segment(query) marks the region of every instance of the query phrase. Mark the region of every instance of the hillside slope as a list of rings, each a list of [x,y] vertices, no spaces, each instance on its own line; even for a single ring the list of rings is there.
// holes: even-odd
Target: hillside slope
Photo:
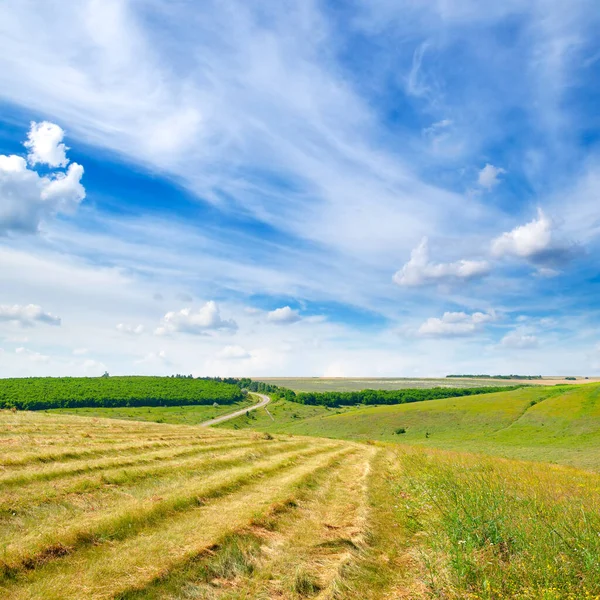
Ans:
[[[378,600],[397,598],[543,598],[550,600],[600,597],[600,474],[570,468],[516,461],[395,444],[360,444],[338,440],[92,418],[36,412],[0,411],[0,597],[15,600],[111,600],[240,600],[244,598]]]
[[[374,440],[423,445],[432,447],[482,452],[508,457],[548,461],[588,468],[600,469],[600,384],[589,384],[578,386],[534,387],[470,397],[450,398],[402,405],[328,410],[321,407],[306,407],[280,401],[268,407],[273,418],[260,410],[254,418],[243,417],[231,422],[226,426],[277,432],[355,440]],[[403,428],[406,433],[395,433]]]

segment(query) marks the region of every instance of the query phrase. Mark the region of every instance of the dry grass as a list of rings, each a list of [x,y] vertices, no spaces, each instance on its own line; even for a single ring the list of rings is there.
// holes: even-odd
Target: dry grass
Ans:
[[[352,444],[296,438],[267,439],[256,434],[198,430],[187,427],[122,422],[53,415],[1,411],[1,448],[22,448],[15,454],[2,453],[0,508],[0,597],[14,598],[109,598],[145,587],[174,570],[224,537],[241,529],[286,499],[301,481],[355,449]]]
[[[0,598],[19,600],[43,599],[200,600],[299,600],[306,597],[322,600],[474,599],[569,600],[600,598],[600,474],[571,468],[432,449],[378,443],[360,444],[345,441],[237,431],[198,429],[194,427],[0,411]]]

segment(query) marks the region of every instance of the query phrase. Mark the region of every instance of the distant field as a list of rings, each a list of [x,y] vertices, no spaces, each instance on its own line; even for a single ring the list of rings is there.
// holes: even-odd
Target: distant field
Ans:
[[[226,423],[223,427],[251,428],[256,430],[357,440],[373,440],[488,453],[507,457],[548,461],[600,470],[600,383],[579,386],[531,387],[505,392],[467,397],[432,400],[403,405],[338,409],[328,409],[318,406],[305,406],[279,400],[267,407],[271,416],[262,410]],[[406,429],[405,433],[395,433],[402,428]]]
[[[520,385],[524,384],[531,385],[545,385],[568,384],[600,381],[600,378],[592,378],[587,381],[579,376],[576,381],[566,380],[562,377],[546,377],[540,380],[503,379],[457,378],[339,378],[261,378],[256,380],[262,381],[291,389],[295,391],[314,392],[337,391],[359,391],[365,389],[373,389],[390,390],[408,388],[452,387],[459,388]]]
[[[118,599],[209,600],[336,598],[347,600],[372,600],[446,598],[578,600],[600,598],[600,474],[575,469],[411,446],[347,441],[97,418],[52,413],[4,411],[0,414],[0,597],[12,600]],[[297,415],[288,414],[290,422],[318,420],[326,408],[296,405]],[[548,397],[545,415],[560,418],[561,406]],[[342,409],[334,418],[347,419],[371,409]],[[512,409],[505,403],[493,412],[511,419]],[[577,422],[596,410],[583,402]],[[287,408],[273,407],[275,420]],[[566,408],[577,409],[578,403],[571,397]],[[486,428],[487,416],[473,423]],[[525,407],[528,398],[516,399]]]
[[[251,406],[256,403],[256,399],[251,397],[242,401],[231,404],[225,404],[216,406],[210,405],[190,405],[170,407],[132,407],[110,408],[87,408],[53,409],[46,412],[58,414],[70,414],[91,417],[143,421],[162,423],[196,425],[222,415]]]

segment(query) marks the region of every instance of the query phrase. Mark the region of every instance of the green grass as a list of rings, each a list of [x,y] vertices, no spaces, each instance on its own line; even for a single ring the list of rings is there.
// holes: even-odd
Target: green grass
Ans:
[[[109,408],[86,408],[52,409],[45,412],[60,414],[71,414],[89,417],[118,419],[176,424],[196,425],[216,417],[244,408],[249,407],[257,402],[253,397],[235,403],[219,405],[215,407],[211,405],[190,405],[171,407],[131,407]]]
[[[442,399],[394,406],[360,407],[329,409],[280,401],[268,405],[273,421],[264,410],[258,410],[251,420],[244,417],[225,423],[223,427],[251,428],[257,430],[365,441],[372,440],[487,453],[506,457],[546,461],[600,470],[600,384],[588,384],[576,386],[533,387],[478,396]],[[405,434],[397,434],[396,430],[406,429]]]
[[[543,470],[533,463],[501,460],[466,454],[411,449],[397,451],[398,468],[394,486],[397,520],[419,549],[418,565],[429,596],[446,598],[574,600],[600,598],[600,481],[598,475],[568,468],[547,466]]]

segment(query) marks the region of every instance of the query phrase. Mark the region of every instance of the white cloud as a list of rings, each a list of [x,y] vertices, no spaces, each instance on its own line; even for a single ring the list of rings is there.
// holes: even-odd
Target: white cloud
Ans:
[[[42,221],[60,213],[68,214],[73,212],[85,197],[85,190],[81,183],[84,170],[82,166],[76,163],[70,164],[66,172],[56,171],[44,176],[29,168],[25,159],[16,155],[0,155],[0,235],[9,231],[36,232]],[[52,153],[46,145],[32,142],[32,150],[35,154],[35,162],[57,161],[60,157]]]
[[[518,226],[511,231],[504,233],[493,241],[491,247],[492,252],[496,257],[512,256],[525,259],[535,263],[545,264],[546,267],[539,270],[539,274],[543,276],[553,276],[558,273],[546,265],[562,264],[571,258],[575,252],[575,247],[561,242],[555,239],[552,221],[538,208],[538,217],[525,225]]]
[[[76,356],[82,356],[88,354],[88,352],[89,352],[87,348],[75,348],[72,352],[73,355]]]
[[[506,170],[502,168],[494,166],[488,163],[479,171],[478,178],[478,184],[488,190],[492,189],[500,182],[499,175],[506,173]]]
[[[161,351],[147,353],[144,357],[135,361],[134,360],[135,364],[143,364],[147,363],[162,364],[170,364],[167,355],[166,351],[160,350]]]
[[[449,119],[445,119],[435,122],[430,126],[423,129],[423,134],[427,137],[434,138],[436,137],[445,130],[453,125],[453,121]]]
[[[119,323],[115,328],[120,332],[129,335],[141,335],[144,331],[144,326],[140,324],[136,325],[127,324],[123,323]]]
[[[24,144],[29,151],[28,156],[28,162],[33,166],[39,163],[53,167],[65,167],[70,160],[65,156],[68,149],[62,141],[64,136],[64,132],[62,128],[56,124],[45,121],[40,123],[32,122],[30,130],[28,134],[28,139]]]
[[[23,347],[20,347],[15,350],[15,353],[23,357],[24,357],[33,362],[40,363],[46,363],[50,361],[50,357]]]
[[[429,261],[428,242],[426,237],[421,242],[411,253],[410,260],[392,277],[395,283],[402,286],[417,286],[446,281],[456,281],[473,279],[487,275],[490,271],[490,266],[487,261],[460,260],[452,263],[433,263]]]
[[[6,321],[18,323],[23,326],[29,327],[33,326],[36,322],[57,326],[61,325],[61,319],[43,310],[40,306],[32,304],[26,305],[16,305],[0,305],[0,321]]]
[[[251,354],[244,348],[238,345],[229,345],[220,350],[215,356],[220,359],[244,359],[251,358]]]
[[[494,312],[483,313],[477,312],[470,314],[463,312],[445,312],[441,318],[429,318],[420,326],[417,332],[419,336],[428,337],[458,337],[471,335],[481,330],[485,324],[495,320],[496,316]]]
[[[176,332],[181,332],[193,334],[203,334],[210,331],[223,330],[233,330],[237,329],[237,323],[233,320],[225,320],[221,318],[218,305],[213,301],[209,301],[196,311],[188,307],[176,312],[168,312],[163,318],[161,324],[154,332],[158,335],[164,335]]]
[[[267,317],[268,321],[275,323],[282,324],[291,324],[300,321],[302,317],[299,315],[298,311],[292,309],[288,306],[283,306],[285,307],[278,308],[272,311],[268,312]]]
[[[105,364],[99,361],[92,359],[86,359],[81,365],[86,371],[103,372],[106,370]]]
[[[535,336],[515,329],[514,331],[510,332],[503,337],[500,343],[503,346],[508,348],[523,349],[527,349],[536,348],[538,345],[538,338]]]

